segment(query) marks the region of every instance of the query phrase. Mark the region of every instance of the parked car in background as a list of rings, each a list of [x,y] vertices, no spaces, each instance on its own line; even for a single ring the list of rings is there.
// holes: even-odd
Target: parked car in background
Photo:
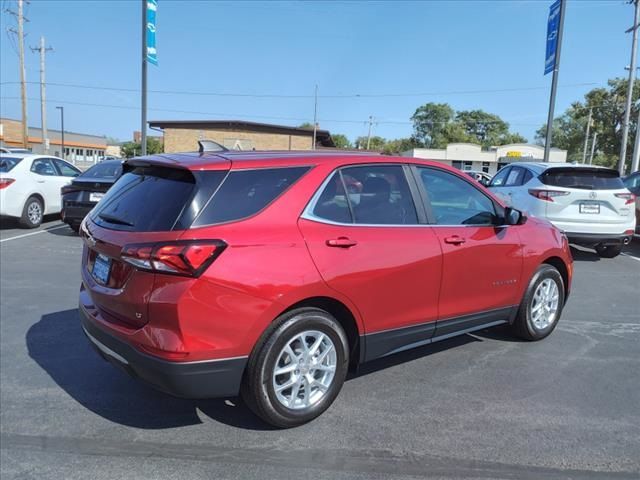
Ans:
[[[492,178],[493,177],[489,174],[485,172],[477,171],[463,171],[472,178],[477,181],[484,186],[488,186]]]
[[[67,162],[57,157],[29,154],[12,154],[0,154],[0,216],[10,217],[19,219],[20,226],[27,228],[34,228],[40,225],[44,215],[59,213],[62,207],[60,189],[81,173],[79,169]]]
[[[0,147],[0,148],[0,153],[24,153],[28,154],[31,153],[30,150],[23,148],[2,147]]]
[[[488,188],[508,205],[522,210],[528,214],[548,220],[564,232],[572,243],[595,248],[600,257],[610,258],[620,255],[623,245],[630,242],[636,225],[634,207],[634,197],[624,185],[617,170],[589,165],[568,164],[532,163],[523,162],[503,167],[492,180]]]
[[[100,200],[122,174],[122,160],[107,160],[93,166],[75,178],[70,184],[66,185],[61,189],[62,203],[61,219],[69,225],[73,230],[77,232],[83,219]]]
[[[640,233],[640,171],[636,171],[623,179],[624,184],[629,191],[635,195],[636,224],[636,232]]]
[[[207,152],[199,154],[165,154],[126,161],[123,175],[84,220],[79,233],[84,241],[79,302],[82,326],[90,342],[105,359],[163,391],[184,397],[201,398],[242,395],[251,409],[270,424],[286,428],[310,421],[328,408],[339,393],[349,367],[397,352],[499,324],[509,324],[515,333],[526,340],[542,340],[555,329],[570,290],[573,264],[567,239],[555,226],[505,207],[480,185],[459,171],[439,163],[410,158],[360,154],[305,152]]]

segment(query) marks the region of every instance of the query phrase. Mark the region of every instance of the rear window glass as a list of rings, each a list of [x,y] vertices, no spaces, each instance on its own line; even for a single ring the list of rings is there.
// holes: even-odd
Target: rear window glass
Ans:
[[[22,159],[23,158],[11,157],[7,157],[3,156],[1,157],[0,158],[0,172],[8,172],[18,164]]]
[[[96,178],[115,179],[121,174],[122,170],[122,166],[120,162],[112,162],[110,161],[108,162],[96,164],[80,175],[81,178]]]
[[[195,185],[195,179],[189,171],[179,169],[152,167],[138,167],[130,172],[124,174],[107,193],[92,212],[91,217],[94,222],[107,228],[137,231],[166,231],[171,230],[185,207],[190,203]]]
[[[553,168],[548,170],[541,175],[540,180],[546,185],[571,188],[594,190],[611,190],[624,188],[624,185],[617,171],[606,169],[559,168]]]
[[[261,169],[241,171],[231,171],[211,200],[205,207],[194,223],[194,226],[208,225],[233,221],[245,218],[257,213],[271,203],[293,184],[307,171],[310,167],[293,167],[291,168],[283,168]]]

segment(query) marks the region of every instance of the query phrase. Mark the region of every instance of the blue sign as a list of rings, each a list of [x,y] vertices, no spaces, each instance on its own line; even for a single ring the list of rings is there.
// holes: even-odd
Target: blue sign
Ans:
[[[147,47],[146,58],[148,62],[154,65],[158,64],[157,58],[156,39],[156,24],[157,0],[147,0],[146,19],[146,39]]]
[[[554,70],[556,66],[556,56],[558,40],[558,35],[560,23],[561,0],[558,0],[551,5],[548,20],[545,64],[545,68],[544,73],[545,75]]]

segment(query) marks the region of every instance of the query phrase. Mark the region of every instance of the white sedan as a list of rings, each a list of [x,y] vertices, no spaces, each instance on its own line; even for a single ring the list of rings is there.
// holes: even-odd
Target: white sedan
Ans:
[[[0,216],[18,218],[21,226],[27,228],[34,228],[40,225],[44,215],[59,213],[61,209],[61,188],[70,183],[73,178],[79,175],[81,171],[69,163],[59,158],[44,155],[17,153],[0,154]]]

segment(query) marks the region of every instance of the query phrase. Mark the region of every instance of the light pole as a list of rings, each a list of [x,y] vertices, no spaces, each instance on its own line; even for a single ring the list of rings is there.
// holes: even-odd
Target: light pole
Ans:
[[[627,94],[626,103],[622,128],[622,138],[618,168],[621,175],[624,174],[627,149],[628,134],[629,128],[632,99],[636,70],[636,57],[638,30],[640,18],[640,0],[635,0],[634,24],[626,33],[632,31],[632,40],[631,59],[629,71],[629,83],[627,89]]]
[[[55,106],[57,107],[55,108],[60,110],[61,120],[61,158],[65,160],[65,154],[64,133],[64,107],[60,106]]]

